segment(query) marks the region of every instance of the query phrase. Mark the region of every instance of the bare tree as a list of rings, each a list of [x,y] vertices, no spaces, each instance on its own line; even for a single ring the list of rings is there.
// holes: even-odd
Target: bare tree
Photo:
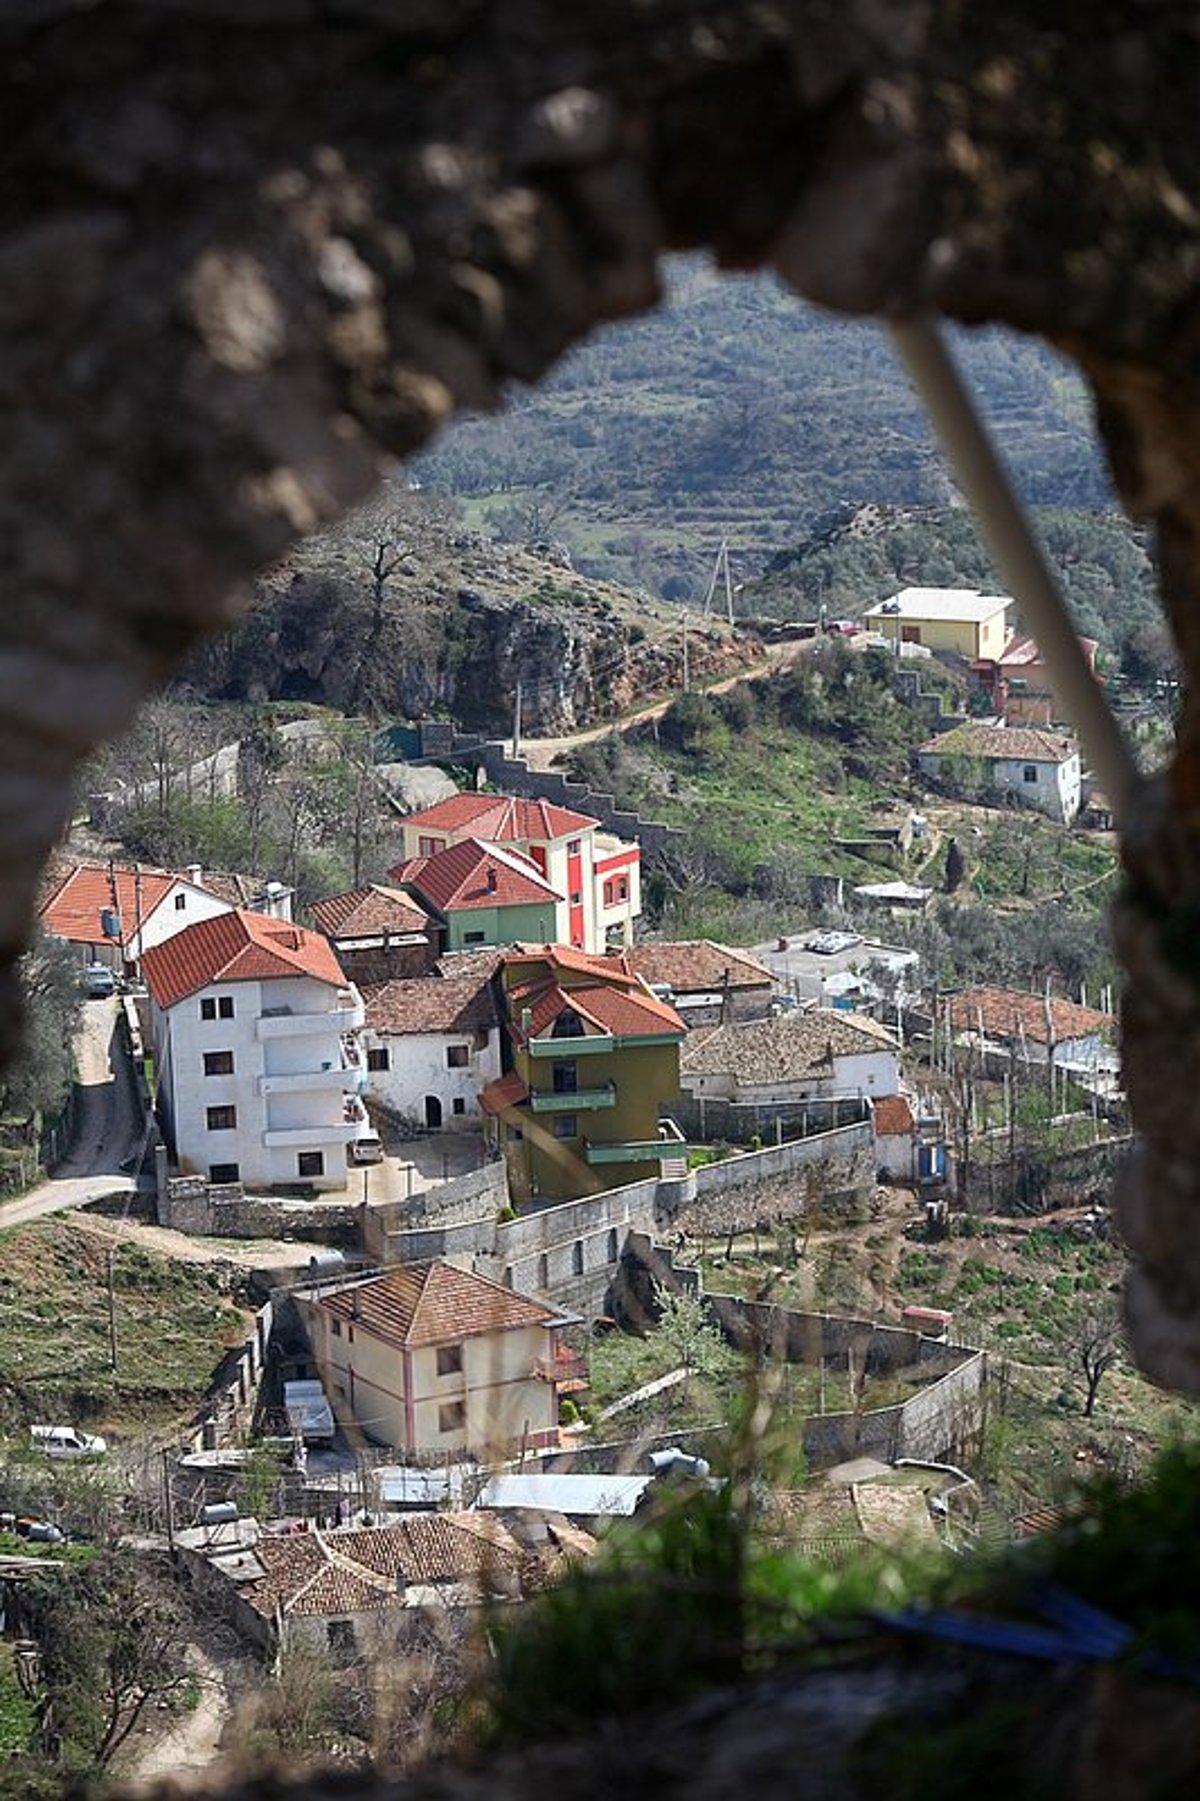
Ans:
[[[1103,1378],[1119,1359],[1123,1342],[1123,1328],[1116,1302],[1109,1299],[1088,1310],[1080,1319],[1072,1336],[1072,1352],[1085,1378],[1086,1390],[1084,1413],[1089,1419],[1093,1416]]]

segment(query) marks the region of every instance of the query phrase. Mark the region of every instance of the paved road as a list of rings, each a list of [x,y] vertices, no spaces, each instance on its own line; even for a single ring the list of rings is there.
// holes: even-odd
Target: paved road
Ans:
[[[104,1195],[133,1192],[134,1176],[121,1169],[121,1164],[141,1147],[142,1123],[137,1115],[131,1078],[117,1033],[118,1001],[111,998],[84,1002],[76,1050],[79,1086],[73,1147],[52,1178],[24,1196],[0,1206],[0,1228],[16,1225],[76,1206]]]

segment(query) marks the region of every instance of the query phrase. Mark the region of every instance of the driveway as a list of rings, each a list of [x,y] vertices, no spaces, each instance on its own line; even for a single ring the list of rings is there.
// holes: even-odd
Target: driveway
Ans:
[[[136,1106],[131,1075],[118,1031],[119,1001],[114,997],[84,1001],[75,1048],[78,1075],[74,1137],[70,1152],[53,1177],[20,1198],[0,1205],[0,1228],[21,1224],[115,1193],[132,1193],[136,1186],[135,1177],[120,1166],[140,1150],[144,1125]]]

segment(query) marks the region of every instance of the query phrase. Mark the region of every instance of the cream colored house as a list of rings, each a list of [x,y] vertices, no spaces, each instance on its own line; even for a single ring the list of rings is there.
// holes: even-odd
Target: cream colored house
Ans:
[[[864,618],[868,627],[894,643],[918,645],[934,653],[950,653],[971,661],[1000,659],[1008,638],[1007,612],[1013,603],[1009,597],[981,595],[977,590],[940,588],[906,588],[866,611]]]
[[[403,1266],[361,1281],[296,1290],[295,1299],[305,1322],[321,1380],[337,1412],[350,1415],[367,1439],[403,1451],[442,1451],[495,1458],[524,1446],[530,1449],[557,1445],[559,1386],[578,1375],[577,1360],[559,1344],[561,1331],[576,1318],[447,1262]]]

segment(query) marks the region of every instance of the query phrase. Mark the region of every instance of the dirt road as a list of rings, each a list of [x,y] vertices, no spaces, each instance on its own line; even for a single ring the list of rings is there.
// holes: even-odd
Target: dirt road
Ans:
[[[76,1206],[103,1195],[133,1192],[136,1180],[122,1165],[140,1149],[142,1126],[136,1108],[130,1075],[118,1031],[118,1000],[111,998],[85,1001],[76,1046],[78,1077],[74,1139],[71,1152],[52,1178],[18,1199],[0,1205],[0,1228],[16,1225]]]
[[[195,1675],[198,1698],[193,1710],[169,1720],[161,1732],[155,1720],[148,1723],[144,1741],[136,1744],[121,1776],[121,1786],[127,1794],[145,1794],[167,1781],[177,1788],[193,1788],[205,1783],[221,1752],[221,1739],[231,1713],[231,1703],[226,1673],[201,1645],[190,1645],[187,1657]]]

